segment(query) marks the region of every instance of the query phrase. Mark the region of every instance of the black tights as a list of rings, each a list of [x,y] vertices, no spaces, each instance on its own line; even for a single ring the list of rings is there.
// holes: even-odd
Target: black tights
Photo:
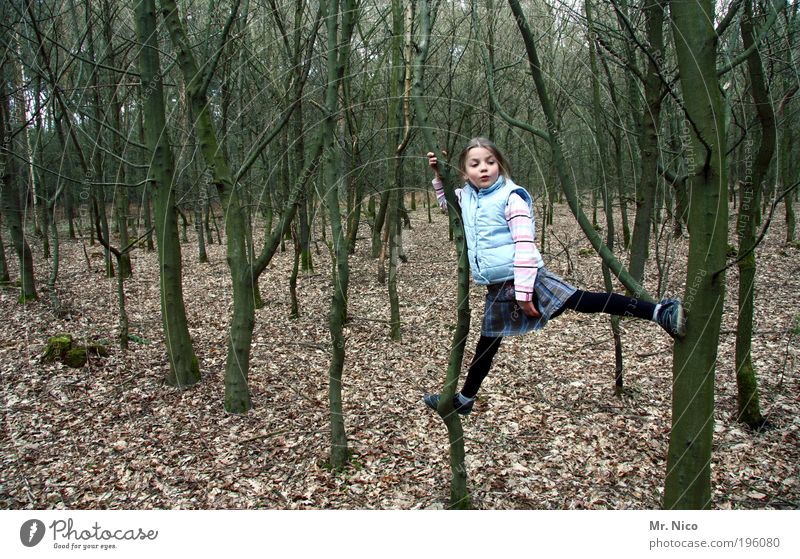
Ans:
[[[634,317],[647,320],[652,320],[655,307],[653,303],[613,293],[596,293],[577,290],[551,318],[559,316],[564,310],[569,309],[583,313],[603,313],[620,316]],[[502,343],[502,337],[491,337],[481,336],[476,347],[475,354],[464,385],[460,393],[466,397],[473,398],[477,393],[483,381],[488,374],[494,357]]]

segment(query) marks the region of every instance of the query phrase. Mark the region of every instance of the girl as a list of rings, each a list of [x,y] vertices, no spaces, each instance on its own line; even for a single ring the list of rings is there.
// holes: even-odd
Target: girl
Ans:
[[[463,388],[453,399],[453,407],[461,416],[470,413],[477,393],[490,368],[503,337],[517,335],[543,328],[548,321],[568,309],[584,313],[604,313],[655,321],[673,337],[682,338],[685,333],[683,305],[676,299],[666,299],[657,304],[613,293],[592,293],[580,290],[548,271],[535,244],[535,230],[531,198],[527,191],[511,181],[509,164],[494,144],[486,138],[478,137],[469,141],[458,160],[458,168],[466,184],[455,191],[461,207],[471,273],[476,284],[488,286],[480,338]],[[447,210],[447,204],[435,154],[428,152],[429,163],[435,174],[433,182],[440,208]],[[423,399],[426,405],[436,410],[440,399],[438,394],[426,394]]]

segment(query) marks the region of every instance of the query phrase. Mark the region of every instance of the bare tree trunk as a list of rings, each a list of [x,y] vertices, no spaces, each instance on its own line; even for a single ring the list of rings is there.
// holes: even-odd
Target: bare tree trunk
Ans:
[[[194,205],[195,207],[195,227],[198,243],[199,263],[208,263],[208,258],[206,249],[205,232],[203,224],[203,213],[205,193],[206,188],[205,181],[201,177],[197,189],[197,194]]]
[[[745,176],[742,184],[742,202],[739,209],[737,228],[740,255],[748,254],[738,262],[739,278],[738,317],[735,358],[738,395],[738,420],[757,430],[764,426],[765,420],[760,411],[758,385],[751,354],[753,324],[756,271],[755,243],[757,218],[760,214],[760,202],[764,181],[774,152],[776,125],[759,50],[754,48],[747,61],[751,93],[761,127],[761,141],[752,166],[752,173]],[[754,34],[753,0],[745,0],[741,26],[743,46],[747,50],[757,39]],[[745,153],[746,157],[752,157],[751,153]],[[747,134],[752,134],[752,128]]]
[[[299,308],[299,304],[297,296],[297,282],[299,270],[299,264],[301,256],[301,247],[299,239],[299,235],[297,229],[297,222],[292,224],[291,232],[293,243],[293,250],[294,254],[292,271],[289,282],[290,300],[291,309],[290,312],[290,318],[293,319],[299,318],[300,314]]]
[[[450,179],[449,167],[443,163],[440,166],[454,238],[458,253],[457,312],[457,322],[451,347],[446,379],[441,391],[438,412],[447,427],[450,446],[451,485],[450,490],[450,508],[465,509],[471,508],[470,498],[467,488],[467,470],[464,462],[465,456],[463,437],[463,429],[459,415],[455,411],[452,403],[461,370],[465,346],[469,332],[470,319],[469,300],[469,269],[466,245],[460,208]],[[427,0],[420,0],[419,35],[413,73],[413,98],[416,111],[416,122],[423,136],[425,145],[440,157],[441,162],[445,159],[429,125],[427,108],[424,103],[424,70],[427,59],[431,27],[429,6]]]
[[[660,125],[661,102],[663,85],[660,75],[661,69],[658,64],[663,59],[665,46],[663,32],[665,6],[660,0],[648,0],[644,5],[648,44],[651,51],[648,61],[644,92],[646,101],[645,109],[640,113],[641,120],[639,140],[640,160],[641,168],[638,187],[636,191],[636,213],[631,245],[629,271],[632,277],[640,284],[643,280],[651,235],[650,230],[654,217],[654,207],[659,180],[658,165],[659,148],[658,133]]]
[[[373,224],[372,243],[372,258],[378,258],[381,253],[383,244],[381,238],[382,231],[385,223],[387,210],[389,202],[389,189],[387,188],[380,193],[380,205],[378,206]]]
[[[352,172],[350,175],[348,191],[349,195],[347,227],[347,234],[348,254],[354,254],[355,250],[362,209],[362,201],[364,197],[364,180],[359,180],[356,173]],[[358,137],[354,130],[352,137],[351,144],[351,169],[355,168],[359,159]],[[347,106],[352,106],[348,102]]]
[[[800,89],[796,80],[791,76],[789,90],[780,103],[777,114],[782,120],[780,128],[780,141],[778,149],[778,176],[782,192],[786,191],[798,177],[798,157],[792,153],[795,143],[794,121],[785,112],[786,106],[793,98],[797,96]],[[796,68],[793,53],[797,38],[800,34],[797,30],[798,12],[798,7],[795,3],[792,11],[785,15],[786,22],[787,46],[785,50],[789,68]],[[796,216],[793,202],[797,199],[796,193],[784,196],[786,232],[786,244],[794,243],[796,236]]]
[[[381,284],[385,268],[384,263],[387,252],[389,259],[388,290],[390,311],[391,339],[396,340],[401,339],[399,300],[397,290],[397,279],[398,247],[397,238],[400,227],[400,208],[399,199],[401,187],[400,182],[400,154],[397,149],[403,147],[400,138],[400,86],[402,62],[403,20],[402,0],[392,0],[392,37],[390,47],[390,66],[389,89],[387,117],[387,158],[388,168],[385,181],[389,196],[384,231],[383,244],[378,268]]]
[[[608,171],[607,165],[609,161],[607,141],[602,129],[602,111],[600,99],[600,87],[599,72],[595,42],[595,34],[591,0],[586,0],[584,5],[588,26],[588,36],[590,52],[590,67],[592,74],[592,97],[596,143],[598,147],[599,174],[603,181],[601,188],[603,207],[606,218],[606,245],[610,252],[614,253],[614,231],[613,208],[611,204],[611,189],[609,183],[611,175]],[[623,356],[619,320],[619,316],[610,316],[610,321],[615,350],[615,389],[619,395],[623,387]],[[614,292],[611,275],[607,265],[603,262],[602,267],[605,288],[608,293]]]
[[[330,221],[333,250],[333,294],[328,318],[332,346],[329,370],[329,395],[331,438],[331,467],[336,470],[344,468],[349,456],[342,404],[342,380],[345,355],[345,342],[343,327],[347,317],[347,296],[349,280],[348,251],[340,214],[338,174],[339,162],[338,151],[335,140],[335,117],[339,109],[338,94],[349,55],[351,36],[356,19],[354,0],[343,0],[340,7],[339,0],[324,0],[320,4],[323,20],[326,24],[328,61],[327,68],[327,84],[325,96],[325,118],[323,124],[326,157],[324,170],[325,200]]]
[[[127,247],[130,243],[130,237],[128,229],[129,200],[128,189],[124,184],[126,180],[126,166],[123,162],[119,162],[115,181],[122,186],[115,187],[114,193],[114,208],[120,247]],[[124,151],[121,141],[122,127],[122,104],[119,98],[120,83],[115,74],[108,72],[108,80],[117,80],[112,89],[110,102],[111,126],[119,133],[111,133],[111,148],[114,153],[121,155]],[[109,0],[103,0],[104,39],[108,55],[108,65],[116,67],[116,60],[113,42],[114,33],[113,10]],[[122,252],[118,258],[118,273],[124,278],[132,277],[132,266],[129,252]],[[127,344],[127,337],[124,343]]]
[[[92,16],[91,6],[89,0],[85,0],[86,36],[87,52],[89,60],[93,65],[90,76],[93,103],[92,104],[93,119],[95,126],[95,141],[98,146],[103,142],[103,130],[101,124],[103,117],[100,109],[103,105],[100,92],[99,75],[101,71],[95,52],[94,33],[91,20]],[[94,182],[90,191],[90,202],[96,214],[100,219],[103,238],[108,242],[110,238],[105,196],[105,189],[102,184],[106,177],[105,157],[102,151],[93,149],[88,159],[87,164]],[[113,277],[114,271],[111,251],[106,247],[104,249],[106,277]],[[40,53],[44,48],[42,44]],[[58,86],[54,82],[53,87]]]
[[[199,363],[194,353],[188,329],[182,289],[182,275],[181,252],[175,207],[174,182],[175,164],[167,133],[162,80],[156,30],[156,15],[155,0],[142,0],[136,7],[138,37],[143,45],[139,56],[146,142],[152,154],[152,180],[148,181],[154,193],[156,231],[160,272],[161,311],[170,362],[170,372],[167,380],[172,386],[185,387],[197,383],[200,379]]]
[[[42,229],[42,221],[47,218],[43,209],[42,201],[46,194],[42,190],[43,186],[41,173],[37,171],[37,165],[40,164],[41,129],[41,116],[42,81],[40,75],[36,77],[36,89],[38,93],[34,97],[34,128],[32,141],[30,127],[27,123],[28,117],[26,110],[29,101],[25,98],[25,84],[31,77],[25,75],[23,61],[23,52],[19,41],[19,37],[17,33],[13,38],[13,46],[15,50],[12,51],[12,43],[7,43],[8,49],[7,53],[13,53],[9,58],[9,66],[11,70],[13,86],[9,91],[14,99],[14,106],[17,112],[16,119],[20,124],[26,123],[20,129],[21,139],[20,143],[21,159],[26,162],[24,174],[27,178],[28,194],[24,195],[26,200],[30,196],[33,206],[32,216],[34,234],[42,239],[43,254],[45,258],[50,259],[49,241]]]
[[[641,167],[640,159],[641,155],[637,148],[640,143],[633,138],[626,141],[626,145],[630,145],[630,180],[626,180],[623,172],[619,186],[619,203],[623,221],[623,242],[626,249],[631,248],[632,237],[628,217],[628,203],[630,196],[627,184],[637,184],[640,179],[637,174]],[[630,108],[626,111],[628,118],[625,128],[632,130],[635,137],[639,137],[641,133],[639,126],[641,122],[641,96],[634,72],[625,72],[627,98]],[[629,65],[638,71],[639,67],[633,40],[625,40],[625,57]],[[621,32],[625,33],[624,17],[630,18],[630,11],[628,5],[628,0],[618,0],[617,17]]]
[[[781,170],[782,184],[785,189],[790,187],[791,182],[789,169],[792,164],[790,155],[791,147],[793,144],[793,132],[790,125],[787,125],[783,134],[781,147],[783,155],[783,162]],[[785,214],[786,232],[785,243],[791,243],[795,242],[796,230],[796,216],[794,208],[794,202],[795,196],[790,194],[784,197]]]
[[[672,420],[665,486],[664,509],[703,509],[712,506],[710,470],[714,424],[714,398],[715,368],[725,290],[724,271],[728,233],[727,175],[724,116],[716,65],[718,39],[714,27],[714,4],[712,0],[682,0],[669,3],[689,141],[687,147],[687,184],[690,195],[690,240],[686,286],[684,301],[687,313],[686,338],[675,343],[673,357],[673,389]]]
[[[6,75],[7,71],[8,57],[3,61],[0,65],[0,134],[2,134],[2,144],[0,144],[0,189],[0,197],[2,201],[2,210],[19,262],[21,289],[19,300],[23,304],[37,298],[34,275],[33,260],[30,248],[25,238],[20,205],[19,178],[17,174],[17,167],[13,154],[11,118],[11,108],[8,83]],[[7,44],[6,40],[1,42]]]
[[[2,235],[0,235],[0,286],[4,286],[10,284],[10,278],[6,258],[4,244],[3,245]],[[2,218],[3,212],[0,212],[0,227],[2,224]],[[1,227],[0,231],[2,231]]]

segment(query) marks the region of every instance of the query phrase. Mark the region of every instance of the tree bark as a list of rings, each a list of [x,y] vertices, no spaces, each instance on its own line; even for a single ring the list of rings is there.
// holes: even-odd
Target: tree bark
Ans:
[[[17,174],[17,166],[13,155],[10,94],[7,81],[5,64],[0,64],[0,134],[2,134],[2,144],[0,144],[0,197],[2,201],[2,210],[8,228],[12,243],[19,259],[21,290],[19,300],[23,304],[29,301],[37,299],[32,253],[25,237],[20,206],[19,178]]]
[[[450,177],[449,165],[442,163],[440,167],[458,258],[457,303],[457,322],[451,347],[446,378],[440,394],[440,401],[437,411],[443,419],[448,431],[450,446],[451,485],[450,490],[450,508],[467,509],[471,508],[470,498],[467,488],[467,471],[464,463],[465,455],[461,421],[452,404],[460,374],[466,342],[469,334],[470,317],[469,300],[469,266],[461,212]],[[413,72],[413,98],[416,111],[416,122],[423,136],[425,144],[444,162],[446,158],[433,136],[433,131],[429,124],[427,108],[424,103],[424,70],[427,59],[431,27],[430,18],[430,9],[427,0],[420,0],[419,17],[419,36]]]
[[[690,193],[690,239],[686,288],[684,303],[687,313],[687,333],[684,339],[675,343],[673,357],[673,387],[672,420],[665,486],[664,507],[668,509],[702,509],[711,507],[710,470],[714,421],[714,385],[717,351],[725,291],[725,274],[719,272],[725,265],[728,232],[727,175],[724,117],[716,66],[718,39],[714,29],[714,4],[712,0],[681,0],[670,3],[673,35],[677,56],[689,144],[687,150],[687,186]]]
[[[654,218],[654,205],[659,179],[658,165],[659,147],[658,132],[660,125],[661,104],[663,87],[659,64],[665,58],[663,29],[665,8],[661,0],[646,0],[644,7],[646,22],[647,38],[651,52],[648,61],[644,92],[646,103],[645,109],[640,114],[641,119],[639,139],[640,163],[641,167],[638,187],[636,191],[636,212],[631,242],[629,272],[637,282],[642,283],[649,249],[650,235],[650,228]]]
[[[153,193],[160,276],[161,311],[170,364],[170,371],[166,381],[171,385],[183,388],[197,383],[200,379],[199,363],[194,353],[188,329],[182,289],[182,274],[181,251],[175,206],[174,185],[175,164],[168,138],[161,71],[157,44],[155,0],[142,0],[136,7],[138,37],[143,45],[140,51],[139,60],[143,101],[144,125],[146,143],[152,154],[151,178],[148,182]]]
[[[738,250],[740,255],[748,254],[738,262],[739,277],[738,318],[735,356],[737,387],[738,420],[755,429],[761,428],[766,422],[760,411],[757,377],[753,366],[751,352],[754,310],[754,300],[756,273],[756,257],[753,248],[756,241],[756,227],[764,181],[774,152],[776,131],[775,120],[766,83],[759,49],[753,49],[747,61],[751,93],[761,127],[761,140],[752,165],[752,174],[746,174],[741,185],[742,197],[737,223],[739,242]],[[741,26],[743,46],[747,50],[757,39],[754,34],[754,17],[752,0],[745,0]],[[746,157],[753,157],[748,148],[753,143],[745,141]]]
[[[338,94],[349,55],[352,31],[356,20],[354,0],[343,0],[340,7],[339,0],[324,0],[320,5],[323,19],[326,23],[328,60],[327,69],[327,84],[325,92],[325,111],[323,124],[326,159],[324,171],[325,199],[330,222],[333,251],[333,294],[328,318],[332,346],[329,368],[329,395],[331,438],[331,465],[334,470],[341,470],[345,465],[349,457],[342,404],[342,381],[345,356],[345,340],[343,330],[347,315],[347,294],[349,282],[348,249],[342,222],[339,203],[339,154],[335,139],[335,119],[339,109]]]

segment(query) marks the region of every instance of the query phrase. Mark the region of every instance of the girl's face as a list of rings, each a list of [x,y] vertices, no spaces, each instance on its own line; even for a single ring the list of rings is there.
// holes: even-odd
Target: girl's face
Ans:
[[[500,173],[500,168],[497,159],[491,150],[482,147],[473,147],[468,153],[465,162],[465,171],[464,178],[480,189],[489,187],[497,181]]]

